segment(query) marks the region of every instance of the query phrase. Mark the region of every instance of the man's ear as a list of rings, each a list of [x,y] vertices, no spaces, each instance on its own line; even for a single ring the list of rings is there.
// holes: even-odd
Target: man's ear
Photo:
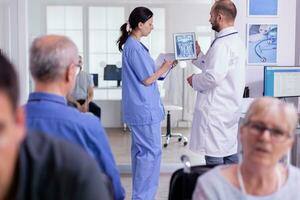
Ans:
[[[26,121],[25,112],[23,107],[19,106],[19,108],[18,106],[15,113],[17,128],[18,129],[17,132],[19,133],[18,136],[22,140],[25,135],[26,131]]]
[[[76,72],[72,71],[75,69],[71,66],[73,65],[69,65],[66,70],[65,75],[64,74],[65,81],[70,82],[72,80],[73,74],[74,73]]]

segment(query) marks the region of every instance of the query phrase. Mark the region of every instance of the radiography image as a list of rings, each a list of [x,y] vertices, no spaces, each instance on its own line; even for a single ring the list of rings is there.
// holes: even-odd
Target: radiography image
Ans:
[[[195,57],[195,43],[193,35],[184,34],[182,35],[176,35],[175,37],[176,55],[177,59],[190,59]]]
[[[277,32],[278,34],[277,25],[275,24],[252,24],[248,25],[248,63],[251,64],[260,64],[273,63],[273,64],[277,62]]]

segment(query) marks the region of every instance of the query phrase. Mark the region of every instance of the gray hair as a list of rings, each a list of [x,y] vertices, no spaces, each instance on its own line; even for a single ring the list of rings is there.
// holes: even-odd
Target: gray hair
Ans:
[[[36,38],[33,42],[30,49],[30,71],[33,78],[38,81],[43,82],[52,82],[60,79],[69,65],[73,63],[77,64],[78,58],[78,52],[77,48],[75,44],[72,40],[65,36],[55,35],[47,35]]]
[[[254,100],[254,101],[250,106],[246,114],[245,119],[245,123],[246,123],[254,116],[259,114],[263,114],[268,115],[266,114],[279,115],[283,115],[286,120],[288,124],[288,130],[290,134],[295,133],[298,123],[298,115],[295,107],[293,104],[281,101],[278,99],[270,97],[261,97]]]

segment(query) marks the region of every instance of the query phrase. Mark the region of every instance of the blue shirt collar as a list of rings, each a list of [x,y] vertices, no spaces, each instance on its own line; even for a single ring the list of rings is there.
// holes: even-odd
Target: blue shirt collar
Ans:
[[[149,52],[148,48],[141,42],[133,37],[133,36],[130,35],[128,39],[130,39],[135,42],[139,44],[148,52]]]
[[[29,95],[29,97],[28,102],[33,101],[49,101],[65,105],[67,105],[67,102],[65,97],[51,93],[43,92],[34,92]]]
[[[220,31],[221,32],[216,33],[216,37],[220,37],[231,33],[236,32],[236,29],[232,26],[225,28]]]

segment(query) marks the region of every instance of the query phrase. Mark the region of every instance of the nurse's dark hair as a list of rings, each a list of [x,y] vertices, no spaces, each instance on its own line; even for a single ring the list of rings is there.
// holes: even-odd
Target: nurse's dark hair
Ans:
[[[138,27],[139,22],[144,23],[148,20],[153,16],[153,14],[151,10],[145,7],[137,7],[130,13],[128,22],[126,23],[125,23],[120,27],[121,35],[118,40],[117,42],[119,51],[121,51],[122,53],[124,43],[125,43],[128,38],[130,34],[130,31],[127,31],[126,26],[127,28],[127,23],[129,23],[131,30],[133,30]]]
[[[15,111],[18,105],[19,99],[19,86],[18,77],[14,67],[10,61],[8,60],[4,54],[0,52],[0,92],[7,96],[8,100],[9,100],[14,111]]]
[[[228,20],[233,21],[235,20],[237,14],[237,10],[235,4],[230,0],[217,0],[214,5],[213,10],[216,13],[222,13]]]

